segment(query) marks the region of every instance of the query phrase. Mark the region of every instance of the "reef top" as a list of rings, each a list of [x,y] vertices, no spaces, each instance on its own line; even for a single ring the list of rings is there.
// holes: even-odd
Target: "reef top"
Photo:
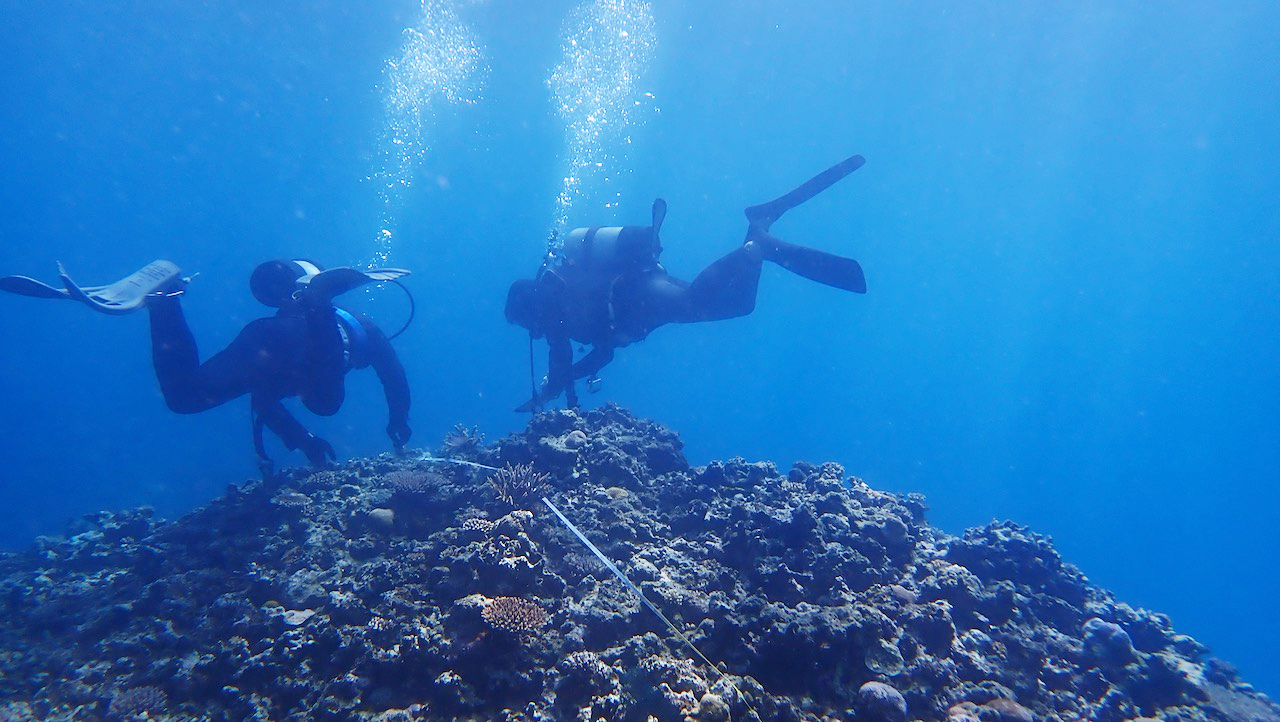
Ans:
[[[1162,720],[1280,722],[1280,709],[1162,615],[1119,602],[1062,559],[1047,538],[1008,521],[949,536],[927,525],[923,497],[879,492],[834,464],[797,463],[788,471],[738,458],[690,468],[677,435],[610,404],[591,413],[549,412],[534,417],[526,431],[487,445],[476,431],[457,426],[434,452],[356,460],[330,471],[289,471],[270,482],[253,482],[178,520],[160,523],[146,509],[87,516],[67,538],[41,538],[31,551],[0,556],[0,720],[671,720],[836,720],[985,722]],[[706,665],[550,512],[544,495],[718,668]]]

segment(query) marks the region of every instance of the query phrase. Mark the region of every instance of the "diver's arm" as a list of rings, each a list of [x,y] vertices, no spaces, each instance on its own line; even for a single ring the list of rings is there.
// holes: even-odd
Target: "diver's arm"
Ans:
[[[572,343],[569,337],[564,335],[549,335],[548,340],[548,370],[547,379],[534,401],[537,407],[550,402],[554,400],[571,387],[573,380],[571,375],[573,363]]]
[[[612,346],[597,345],[584,357],[572,366],[572,376],[574,380],[581,378],[591,378],[606,365],[612,361],[614,353]]]
[[[265,400],[255,396],[252,402],[253,409],[262,423],[276,435],[289,450],[301,449],[306,455],[313,466],[322,467],[330,460],[336,459],[336,453],[331,445],[326,441],[309,433],[288,411],[279,399]]]
[[[548,336],[548,371],[547,380],[538,396],[543,401],[549,401],[559,396],[572,381],[573,354],[571,340],[566,336]]]
[[[389,414],[389,421],[386,431],[397,451],[401,450],[410,438],[411,430],[407,423],[410,405],[410,392],[405,370],[389,340],[377,326],[360,315],[358,320],[365,329],[369,342],[369,359],[383,387]]]
[[[572,382],[571,374],[573,366],[573,355],[571,341],[566,335],[548,335],[548,371],[546,381],[533,398],[516,408],[517,412],[539,411],[542,406],[554,400],[569,388]]]
[[[536,397],[517,409],[517,411],[533,411],[552,401],[564,393],[570,408],[577,408],[577,398],[572,384],[578,379],[592,376],[611,361],[613,357],[613,348],[608,346],[595,346],[591,352],[577,363],[572,362],[572,345],[568,338],[561,339],[549,339],[549,371],[547,380]]]
[[[588,390],[594,390],[591,381],[595,378],[595,374],[613,359],[613,348],[609,346],[597,345],[582,359],[572,366],[572,379],[584,378],[588,379]],[[579,405],[575,387],[571,381],[567,393],[567,401],[569,408],[577,409]]]

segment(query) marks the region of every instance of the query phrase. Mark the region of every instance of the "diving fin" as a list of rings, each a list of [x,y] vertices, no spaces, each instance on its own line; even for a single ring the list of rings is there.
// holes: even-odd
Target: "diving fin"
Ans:
[[[861,155],[854,155],[823,171],[792,191],[772,201],[745,209],[745,213],[750,225],[767,232],[776,221],[787,211],[813,198],[859,168],[866,162]]]
[[[60,278],[64,287],[59,289],[24,276],[12,276],[0,278],[0,290],[36,298],[77,300],[102,313],[117,315],[129,313],[143,306],[147,296],[160,291],[180,278],[180,269],[170,261],[156,260],[122,280],[106,286],[80,286],[71,279],[62,265],[58,264]]]
[[[805,278],[831,287],[856,293],[866,293],[865,277],[860,265],[856,260],[839,256],[818,250],[786,243],[766,234],[758,234],[756,238],[765,237],[769,250],[766,255],[767,259],[792,272]]]
[[[338,267],[300,278],[298,282],[306,287],[306,292],[311,299],[321,303],[331,303],[333,298],[370,283],[393,281],[410,274],[409,270],[391,268],[375,269],[364,271],[348,267]]]
[[[174,263],[164,260],[156,260],[127,277],[107,286],[93,287],[79,287],[69,276],[63,266],[59,263],[59,274],[69,298],[80,301],[96,311],[111,315],[123,315],[144,307],[147,296],[158,293],[180,281],[181,270]]]
[[[70,298],[65,290],[53,287],[25,276],[8,276],[0,278],[0,290],[7,292],[36,298],[55,299],[66,299]]]

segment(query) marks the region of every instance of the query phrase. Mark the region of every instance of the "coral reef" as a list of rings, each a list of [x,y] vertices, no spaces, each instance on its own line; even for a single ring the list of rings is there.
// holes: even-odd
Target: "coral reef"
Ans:
[[[482,612],[482,618],[494,628],[517,634],[532,632],[542,627],[547,621],[549,615],[535,602],[518,597],[499,597],[486,602]]]
[[[544,491],[550,475],[536,471],[531,463],[524,464],[508,464],[494,473],[488,480],[499,500],[513,506],[535,502]]]
[[[292,471],[269,483],[254,482],[175,522],[157,522],[146,509],[88,516],[65,538],[41,538],[31,551],[0,558],[0,719],[81,720],[603,720],[610,721],[847,720],[895,722],[1214,721],[1280,722],[1280,710],[1162,616],[1118,602],[1059,557],[1048,539],[1014,524],[994,523],[953,538],[927,525],[922,498],[878,492],[834,464],[798,463],[784,475],[772,465],[735,459],[690,469],[678,437],[613,405],[589,413],[553,412],[536,415],[525,432],[485,446],[477,433],[458,427],[441,449],[474,464],[443,465],[430,458],[380,456],[318,473]],[[720,668],[705,666],[541,504],[544,493]]]

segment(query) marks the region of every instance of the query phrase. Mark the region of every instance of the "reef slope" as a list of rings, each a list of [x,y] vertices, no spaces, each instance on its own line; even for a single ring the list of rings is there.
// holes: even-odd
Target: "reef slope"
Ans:
[[[535,417],[526,431],[490,445],[459,428],[436,454],[504,470],[387,456],[247,486],[175,522],[158,522],[145,510],[89,516],[68,538],[43,538],[31,552],[0,557],[0,720],[415,720],[906,720],[1025,722],[1036,720],[1280,721],[1280,710],[1162,616],[1117,601],[1060,558],[1048,539],[1011,523],[994,523],[954,538],[926,525],[923,498],[878,492],[833,464],[798,463],[788,472],[738,459],[690,469],[677,436],[612,405],[590,413],[552,412]],[[700,662],[540,502],[545,494],[721,669]]]

